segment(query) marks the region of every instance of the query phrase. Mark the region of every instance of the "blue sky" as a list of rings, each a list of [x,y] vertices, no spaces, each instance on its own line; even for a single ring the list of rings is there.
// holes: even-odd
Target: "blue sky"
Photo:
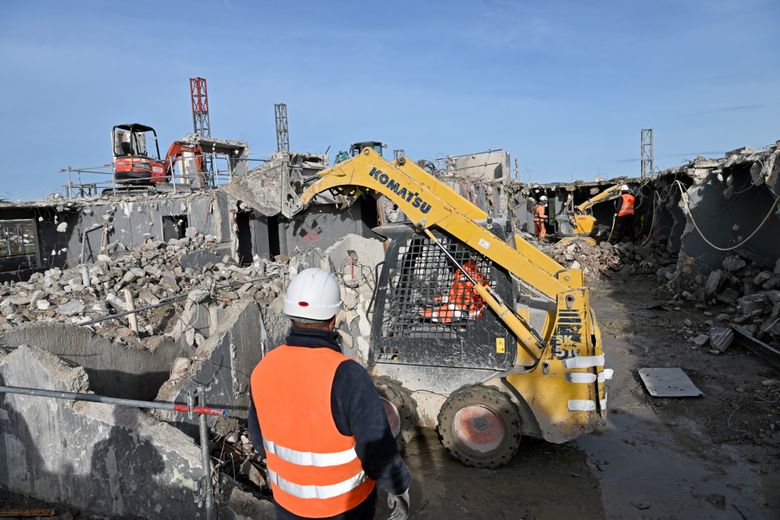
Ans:
[[[654,127],[656,168],[670,167],[698,154],[716,155],[743,145],[764,146],[780,138],[780,2],[769,0],[549,2],[503,1],[275,2],[161,2],[131,1],[3,2],[0,18],[0,176],[0,197],[28,199],[57,191],[65,179],[57,169],[110,163],[109,130],[117,122],[144,122],[157,128],[162,148],[191,130],[188,77],[204,76],[208,81],[213,136],[249,140],[253,157],[263,158],[275,149],[273,103],[288,103],[291,148],[304,151],[338,150],[357,140],[377,139],[404,150],[414,159],[503,148],[519,160],[523,179],[542,182],[638,174],[640,128]]]

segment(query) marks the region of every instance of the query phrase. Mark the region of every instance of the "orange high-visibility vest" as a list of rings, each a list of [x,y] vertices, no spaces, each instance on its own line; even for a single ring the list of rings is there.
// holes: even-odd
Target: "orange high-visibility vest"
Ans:
[[[540,204],[536,206],[535,211],[534,220],[537,221],[542,221],[546,220],[545,217],[545,209],[543,205]]]
[[[634,215],[634,203],[635,199],[633,195],[625,193],[621,195],[622,200],[622,204],[617,216],[620,217],[628,215]]]
[[[433,321],[449,324],[456,320],[464,319],[473,320],[484,315],[486,305],[484,301],[475,290],[471,282],[459,268],[454,274],[453,281],[448,294],[446,298],[437,298],[435,300],[444,304],[437,307],[421,311],[420,315]],[[464,270],[480,285],[487,285],[487,277],[480,272],[474,259],[463,263]]]
[[[302,517],[319,518],[339,515],[359,505],[370,495],[376,482],[365,475],[362,464],[355,451],[355,437],[342,435],[338,430],[332,416],[331,401],[332,385],[338,365],[350,358],[328,348],[311,348],[282,345],[265,355],[252,372],[250,383],[266,454],[267,476],[276,502],[290,512]]]

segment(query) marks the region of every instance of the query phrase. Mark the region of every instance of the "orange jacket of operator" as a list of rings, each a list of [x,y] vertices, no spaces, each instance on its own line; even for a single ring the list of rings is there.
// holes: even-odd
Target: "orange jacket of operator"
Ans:
[[[622,203],[619,211],[617,216],[620,217],[630,215],[634,215],[634,206],[635,198],[633,195],[625,193],[621,195]]]
[[[365,475],[362,464],[355,451],[355,437],[342,435],[334,422],[331,406],[331,390],[337,367],[349,358],[331,349],[317,349],[282,345],[267,354],[255,368],[251,377],[252,395],[262,433],[267,463],[267,476],[276,502],[290,512],[303,517],[320,518],[339,515],[361,504],[374,490],[375,481]]]

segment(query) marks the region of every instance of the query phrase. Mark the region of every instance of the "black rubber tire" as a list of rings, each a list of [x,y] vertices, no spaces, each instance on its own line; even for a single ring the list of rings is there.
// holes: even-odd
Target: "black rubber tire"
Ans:
[[[420,432],[416,404],[411,396],[411,392],[406,389],[397,381],[385,376],[374,377],[375,387],[379,396],[392,404],[398,412],[400,420],[400,428],[395,438],[400,452],[404,449],[408,443],[418,436]]]
[[[451,394],[440,410],[438,416],[438,426],[437,430],[440,441],[453,457],[467,466],[482,468],[495,468],[509,463],[518,451],[521,438],[521,419],[518,408],[507,395],[495,388],[481,385],[472,385],[460,388]],[[502,419],[506,432],[505,437],[496,448],[487,452],[482,452],[472,449],[461,441],[456,434],[453,423],[457,412],[465,407],[474,405],[483,406]]]

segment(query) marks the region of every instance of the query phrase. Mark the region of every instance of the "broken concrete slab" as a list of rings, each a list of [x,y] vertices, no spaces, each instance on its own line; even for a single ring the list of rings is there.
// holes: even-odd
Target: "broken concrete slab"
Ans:
[[[77,402],[13,394],[0,394],[0,469],[0,487],[45,501],[63,503],[90,514],[111,517],[139,517],[151,519],[187,518],[206,519],[206,512],[195,503],[202,474],[200,447],[176,428],[159,421],[138,409],[91,402]],[[83,368],[70,366],[45,351],[21,345],[11,353],[0,356],[0,384],[74,392],[88,392],[88,378]],[[256,500],[260,518],[272,518],[272,505]],[[228,517],[236,517],[228,502],[220,506]],[[231,496],[229,488],[224,496]]]
[[[215,264],[222,262],[223,257],[230,254],[230,249],[227,245],[220,248],[201,249],[178,255],[179,265],[184,269],[191,268],[198,271],[202,270],[208,263]]]
[[[266,349],[272,348],[268,344],[259,307],[254,301],[240,300],[227,307],[224,318],[215,332],[198,347],[183,375],[179,373],[162,385],[157,395],[157,400],[186,402],[187,395],[201,383],[206,385],[206,400],[213,406],[230,410],[233,416],[246,417],[248,405],[249,377],[254,366],[258,363]],[[158,410],[157,417],[175,424],[194,437],[197,433],[197,418],[190,419],[185,415]],[[209,418],[212,423],[217,419]]]
[[[152,399],[156,394],[161,384],[167,379],[169,367],[181,348],[171,340],[162,340],[155,343],[156,347],[153,353],[139,345],[131,346],[114,342],[86,328],[73,325],[50,323],[50,324],[19,327],[0,333],[0,345],[15,347],[22,345],[31,345],[73,363],[84,367],[89,376],[93,390],[105,395],[138,399]]]
[[[731,328],[714,326],[709,330],[709,342],[713,349],[719,353],[725,352],[731,344],[734,338],[734,332]]]

